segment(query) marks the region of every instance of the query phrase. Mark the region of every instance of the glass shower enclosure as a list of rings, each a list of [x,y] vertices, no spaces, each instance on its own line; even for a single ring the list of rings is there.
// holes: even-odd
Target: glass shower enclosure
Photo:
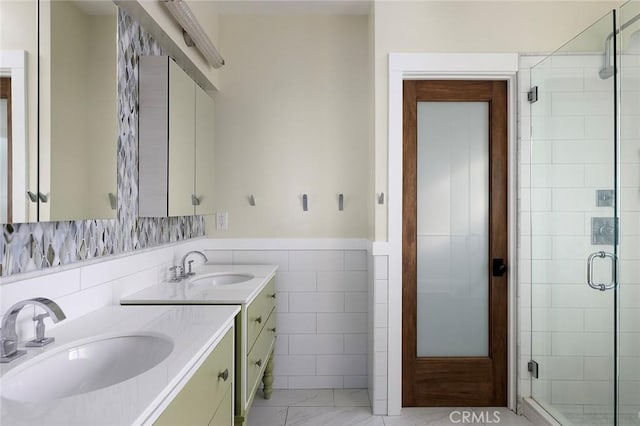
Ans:
[[[531,286],[531,396],[563,425],[638,425],[640,409],[640,30],[640,2],[633,1],[606,15],[564,46],[531,68],[530,198]]]

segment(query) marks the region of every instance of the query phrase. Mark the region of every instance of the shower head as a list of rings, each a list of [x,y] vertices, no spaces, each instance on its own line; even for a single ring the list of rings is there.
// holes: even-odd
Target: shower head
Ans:
[[[615,72],[614,67],[611,60],[611,42],[614,36],[614,33],[612,33],[605,39],[605,43],[603,57],[603,65],[599,72],[599,77],[604,80],[609,78],[613,76]]]
[[[602,79],[608,79],[615,73],[615,69],[613,63],[611,55],[611,45],[613,38],[631,25],[640,20],[640,14],[638,14],[620,26],[620,28],[611,33],[606,37],[605,42],[603,58],[603,65],[599,72],[599,77]],[[631,34],[628,43],[628,45],[624,47],[624,53],[629,54],[640,54],[640,30],[637,30]]]
[[[613,76],[614,72],[614,70],[613,66],[609,65],[605,65],[604,67],[599,70],[599,78],[605,80]]]

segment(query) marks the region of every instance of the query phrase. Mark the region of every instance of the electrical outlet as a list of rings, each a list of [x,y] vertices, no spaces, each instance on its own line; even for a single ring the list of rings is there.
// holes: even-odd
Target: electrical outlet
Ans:
[[[216,215],[216,230],[228,230],[228,212],[217,212]]]

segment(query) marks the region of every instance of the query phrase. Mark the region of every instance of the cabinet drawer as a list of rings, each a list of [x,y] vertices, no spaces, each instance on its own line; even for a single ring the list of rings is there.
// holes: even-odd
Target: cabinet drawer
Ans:
[[[229,389],[226,394],[216,413],[213,418],[209,424],[209,426],[232,426],[234,423],[233,410],[232,399],[233,389]]]
[[[270,354],[270,350],[275,339],[276,316],[274,311],[269,318],[262,332],[258,337],[254,346],[247,357],[247,397],[249,400],[254,393],[259,381],[261,377],[261,373],[264,369]]]
[[[221,402],[231,387],[234,375],[233,366],[234,342],[234,330],[232,327],[225,335],[218,345],[156,421],[154,425],[162,425],[173,426],[178,424],[183,425],[205,425],[209,423]]]
[[[275,278],[272,278],[269,282],[256,298],[252,301],[247,310],[247,347],[250,352],[258,336],[264,327],[267,319],[275,307]]]

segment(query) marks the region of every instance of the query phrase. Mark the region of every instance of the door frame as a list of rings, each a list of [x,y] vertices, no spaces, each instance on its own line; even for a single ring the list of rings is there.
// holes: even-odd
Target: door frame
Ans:
[[[29,149],[27,111],[28,106],[27,91],[27,69],[26,52],[21,50],[9,50],[0,52],[0,74],[4,77],[11,77],[12,103],[12,137],[13,143],[12,160],[12,198],[13,202],[12,209],[14,218],[23,218],[30,222],[36,218],[30,216],[29,204],[26,195],[29,179],[29,168],[28,159]],[[24,143],[16,143],[16,141],[24,141]]]
[[[402,154],[403,138],[403,81],[425,79],[506,80],[508,93],[508,250],[511,264],[508,273],[509,288],[508,313],[508,387],[507,394],[508,408],[516,411],[517,389],[517,242],[517,119],[516,115],[518,98],[517,77],[519,55],[515,53],[483,54],[445,53],[389,53],[388,69],[388,215],[387,222],[388,244],[387,249],[389,258],[388,269],[389,284],[388,289],[387,390],[387,411],[389,415],[399,415],[402,407],[402,230],[403,158]]]

